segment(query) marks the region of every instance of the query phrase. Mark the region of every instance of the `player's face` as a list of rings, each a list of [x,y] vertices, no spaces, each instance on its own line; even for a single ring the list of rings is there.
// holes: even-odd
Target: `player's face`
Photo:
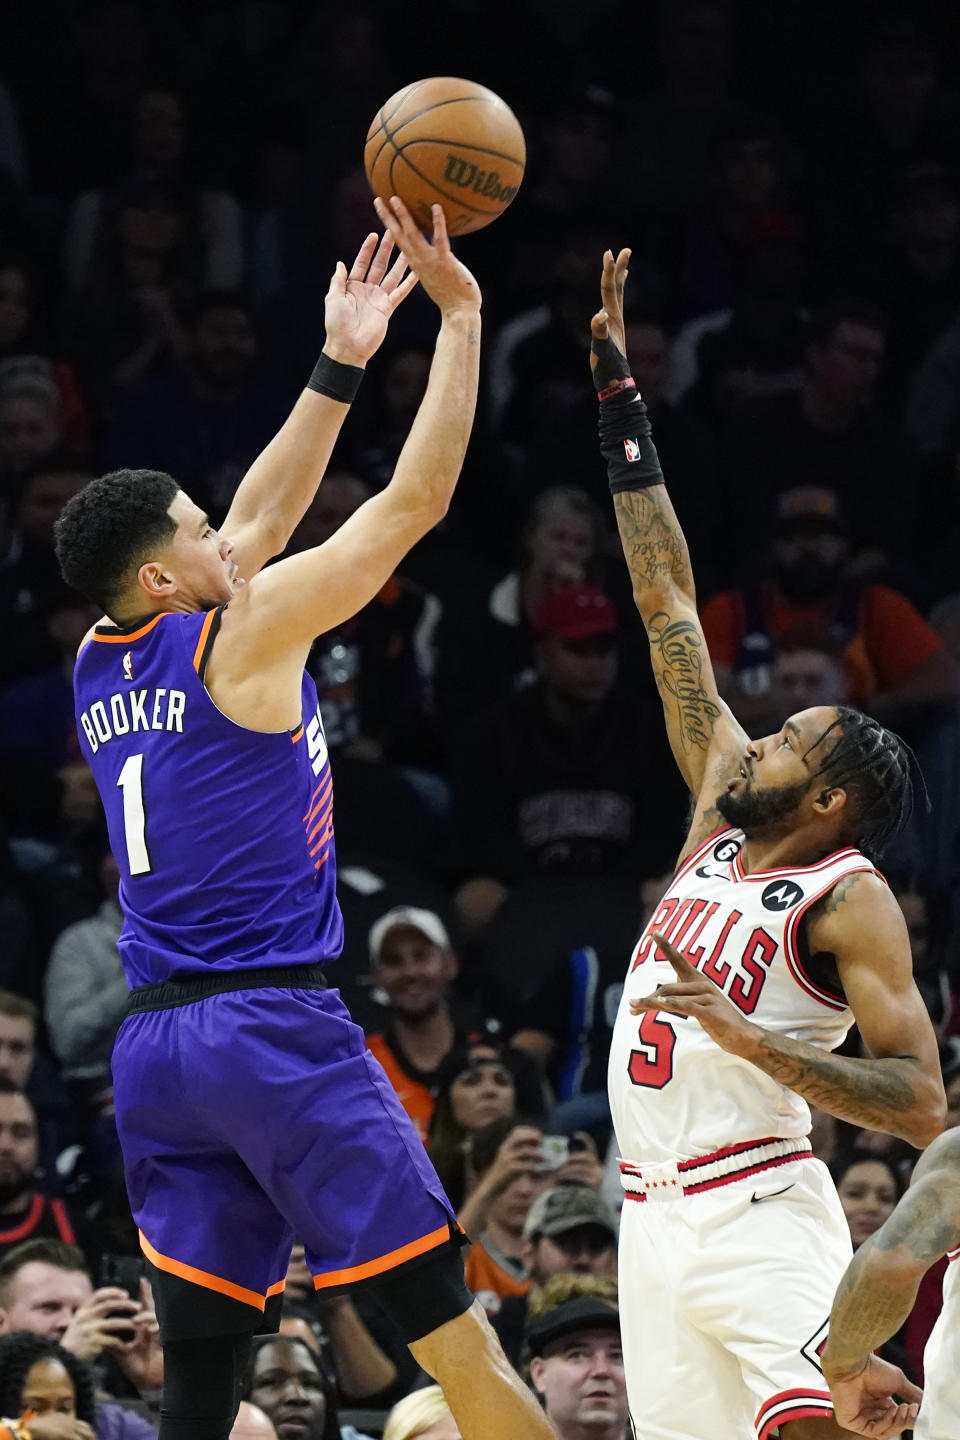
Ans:
[[[618,1335],[607,1330],[595,1330],[573,1335],[554,1342],[547,1354],[531,1361],[531,1373],[536,1389],[545,1397],[547,1413],[557,1429],[564,1433],[581,1426],[586,1434],[589,1427],[618,1427],[617,1432],[626,1425],[627,1413],[626,1390],[621,1343]]]
[[[186,601],[190,610],[207,610],[228,601],[244,583],[237,573],[237,564],[231,559],[233,546],[212,527],[205,513],[183,492],[178,492],[167,511],[178,526],[163,567],[176,578],[179,598]]]
[[[267,1414],[274,1424],[279,1440],[320,1440],[324,1428],[326,1415],[326,1399],[321,1376],[315,1360],[303,1343],[274,1342],[264,1345],[257,1353],[249,1399]]]
[[[838,716],[834,707],[820,706],[800,712],[790,717],[777,733],[748,743],[735,775],[729,780],[726,791],[717,797],[716,806],[728,823],[738,826],[748,835],[790,830],[804,818],[804,807],[810,803],[810,793],[820,761],[818,742]]]
[[[4,1313],[4,1331],[25,1330],[59,1342],[80,1306],[86,1302],[94,1291],[87,1273],[81,1270],[66,1270],[42,1261],[29,1261],[18,1270],[11,1284],[9,1302]]]
[[[894,1179],[887,1165],[878,1160],[865,1160],[849,1166],[838,1185],[838,1193],[850,1230],[854,1250],[882,1226],[892,1213],[897,1203],[897,1191]]]
[[[402,1015],[421,1016],[434,1012],[445,998],[453,972],[450,951],[434,944],[418,930],[409,926],[396,926],[387,933],[382,942],[379,961],[374,970],[375,983],[387,993],[391,1007]]]

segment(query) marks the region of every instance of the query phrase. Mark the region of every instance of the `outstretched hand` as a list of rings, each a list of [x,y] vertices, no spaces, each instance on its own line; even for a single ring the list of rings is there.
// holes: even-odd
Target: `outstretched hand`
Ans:
[[[479,312],[482,297],[479,286],[471,273],[453,253],[448,236],[443,208],[438,204],[432,205],[433,234],[431,240],[424,236],[403,201],[394,195],[387,206],[379,197],[374,200],[377,215],[419,279],[424,289],[445,316],[458,311]]]
[[[601,309],[592,317],[590,359],[591,371],[596,389],[601,391],[615,379],[626,377],[630,373],[626,353],[625,328],[623,312],[623,297],[631,251],[623,248],[615,258],[611,250],[604,252],[601,282]]]
[[[658,1010],[695,1019],[712,1039],[724,1050],[747,1057],[756,1040],[758,1028],[744,1017],[713,981],[703,975],[662,935],[655,932],[653,937],[656,944],[670,962],[677,976],[677,982],[660,986],[650,995],[630,1000],[629,1007],[632,1015]]]
[[[847,1431],[870,1437],[891,1437],[913,1427],[923,1396],[923,1391],[907,1378],[903,1371],[875,1354],[870,1354],[858,1374],[840,1379],[829,1375],[829,1364],[825,1365],[825,1371],[834,1404],[837,1422]]]
[[[407,273],[407,261],[403,253],[390,265],[394,244],[388,232],[379,237],[374,232],[368,235],[349,271],[342,261],[338,262],[325,299],[326,340],[323,353],[342,363],[363,366],[377,350],[385,337],[391,316],[416,285],[417,275]]]

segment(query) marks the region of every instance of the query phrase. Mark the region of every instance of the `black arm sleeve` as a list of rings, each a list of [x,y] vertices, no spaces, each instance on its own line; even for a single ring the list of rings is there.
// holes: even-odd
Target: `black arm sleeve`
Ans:
[[[629,392],[621,392],[600,403],[599,431],[601,452],[606,463],[609,487],[613,494],[626,490],[637,490],[665,483],[656,449],[652,439],[652,430],[644,401]]]

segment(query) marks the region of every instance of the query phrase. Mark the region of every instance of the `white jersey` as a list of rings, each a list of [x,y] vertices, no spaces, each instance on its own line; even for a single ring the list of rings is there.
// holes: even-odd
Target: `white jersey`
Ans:
[[[744,833],[729,827],[714,834],[683,862],[634,950],[612,1036],[608,1075],[610,1103],[620,1155],[631,1162],[674,1161],[702,1156],[732,1145],[768,1138],[793,1139],[808,1134],[811,1116],[804,1100],[745,1060],[722,1050],[693,1019],[655,1010],[632,1016],[628,1002],[676,980],[674,969],[653,943],[653,932],[661,933],[724,992],[734,1005],[759,1026],[832,1051],[841,1042],[854,1020],[844,996],[807,972],[799,929],[803,915],[845,875],[875,869],[868,859],[853,848],[840,850],[813,865],[744,874],[741,863]]]
[[[915,1440],[956,1440],[960,1433],[960,1249],[948,1252],[948,1264],[943,1283],[943,1306],[928,1340],[924,1353],[924,1397],[914,1432]]]

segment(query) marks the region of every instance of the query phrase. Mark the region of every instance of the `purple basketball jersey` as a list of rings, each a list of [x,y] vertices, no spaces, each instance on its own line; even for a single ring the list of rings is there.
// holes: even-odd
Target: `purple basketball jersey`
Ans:
[[[315,686],[306,674],[302,683],[302,722],[293,732],[250,731],[227,718],[216,706],[202,683],[205,666],[224,608],[191,614],[165,613],[126,629],[102,624],[78,655],[74,683],[78,736],[100,792],[121,877],[120,897],[125,922],[118,946],[131,987],[162,982],[175,973],[321,963],[336,958],[342,947],[342,920],[336,897],[332,781]]]

